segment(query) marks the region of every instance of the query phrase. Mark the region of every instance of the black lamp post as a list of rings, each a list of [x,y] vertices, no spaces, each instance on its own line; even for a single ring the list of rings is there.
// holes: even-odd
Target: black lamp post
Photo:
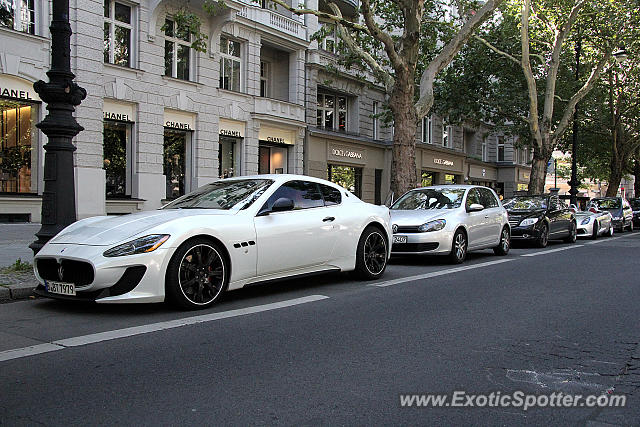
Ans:
[[[76,149],[71,139],[84,129],[78,124],[73,116],[74,109],[86,96],[86,91],[73,82],[75,75],[71,72],[70,61],[70,37],[72,33],[69,21],[69,0],[53,0],[53,14],[50,28],[52,44],[51,52],[52,64],[47,74],[49,82],[38,81],[34,85],[35,90],[47,105],[48,113],[44,120],[36,125],[48,138],[47,144],[43,147],[45,151],[44,178],[44,190],[42,200],[42,227],[36,234],[38,239],[29,246],[36,254],[44,244],[65,227],[76,220],[75,191],[75,180],[73,160],[73,154]]]

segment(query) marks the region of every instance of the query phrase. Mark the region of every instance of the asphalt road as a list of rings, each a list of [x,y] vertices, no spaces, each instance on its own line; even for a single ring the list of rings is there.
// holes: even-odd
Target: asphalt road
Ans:
[[[63,303],[41,299],[0,305],[0,425],[113,425],[217,425],[238,424],[333,425],[428,424],[509,425],[518,424],[637,425],[640,421],[640,286],[637,261],[640,250],[640,232],[592,241],[580,241],[574,245],[554,243],[544,250],[516,248],[506,257],[497,257],[490,251],[473,254],[462,267],[447,266],[440,258],[395,258],[380,282],[357,282],[342,273],[229,292],[215,308],[201,312],[177,312],[163,305],[107,306]],[[625,393],[627,400],[625,408],[473,408],[402,408],[400,393],[454,393],[556,393],[594,395]]]

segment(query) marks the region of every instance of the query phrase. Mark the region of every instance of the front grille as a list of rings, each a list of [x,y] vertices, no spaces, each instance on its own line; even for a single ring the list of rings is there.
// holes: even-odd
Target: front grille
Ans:
[[[421,226],[398,226],[397,233],[415,233],[419,232],[419,227]]]
[[[392,252],[421,252],[434,250],[438,248],[439,243],[435,242],[431,242],[429,243],[396,243],[392,245]]]
[[[79,287],[85,286],[91,284],[94,279],[94,270],[92,265],[88,262],[64,259],[59,263],[53,258],[43,258],[36,261],[36,266],[39,276],[46,280],[58,281],[66,283],[72,283]],[[59,276],[62,271],[62,277]]]
[[[511,227],[517,227],[519,225],[520,221],[519,219],[515,219],[509,218],[509,220],[508,221]]]
[[[586,229],[582,228],[578,228],[577,230],[577,234],[580,235],[587,234],[587,233]]]

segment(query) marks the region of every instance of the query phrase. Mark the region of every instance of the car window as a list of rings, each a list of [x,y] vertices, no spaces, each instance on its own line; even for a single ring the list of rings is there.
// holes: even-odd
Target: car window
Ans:
[[[324,205],[327,206],[336,205],[341,203],[341,191],[333,187],[327,185],[319,184],[324,200]]]
[[[428,188],[413,190],[406,193],[389,208],[392,210],[449,209],[459,208],[461,206],[463,197],[465,193],[465,189],[455,188],[448,188]]]
[[[466,201],[465,206],[467,208],[468,208],[473,204],[482,204],[480,196],[477,189],[473,188],[469,190]]]
[[[305,209],[324,206],[323,198],[317,183],[305,181],[291,181],[284,184],[273,193],[264,205],[270,209],[278,198],[286,198],[291,199],[294,203],[294,210]]]
[[[592,199],[589,204],[590,206],[594,206],[599,209],[621,209],[621,204],[620,199],[616,198],[610,198],[612,199],[605,198],[600,199]]]
[[[476,188],[479,192],[481,203],[485,208],[489,208],[498,207],[499,205],[497,200],[490,189],[486,188]]]

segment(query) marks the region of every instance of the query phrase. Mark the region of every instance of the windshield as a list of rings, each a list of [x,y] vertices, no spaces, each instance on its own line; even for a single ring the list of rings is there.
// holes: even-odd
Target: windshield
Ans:
[[[460,207],[466,189],[454,188],[444,188],[436,189],[431,188],[427,189],[413,190],[404,195],[389,208],[395,210],[443,209],[452,209]]]
[[[589,202],[589,206],[593,206],[599,209],[621,209],[621,203],[620,199],[613,198],[611,199],[593,199]]]
[[[228,210],[237,207],[244,209],[250,206],[274,181],[265,179],[247,179],[245,180],[224,180],[212,183],[199,188],[196,190],[177,199],[163,207],[163,209],[211,209]]]
[[[508,210],[532,210],[547,209],[547,198],[543,196],[523,196],[521,197],[516,197],[508,200],[503,203],[504,208]]]

